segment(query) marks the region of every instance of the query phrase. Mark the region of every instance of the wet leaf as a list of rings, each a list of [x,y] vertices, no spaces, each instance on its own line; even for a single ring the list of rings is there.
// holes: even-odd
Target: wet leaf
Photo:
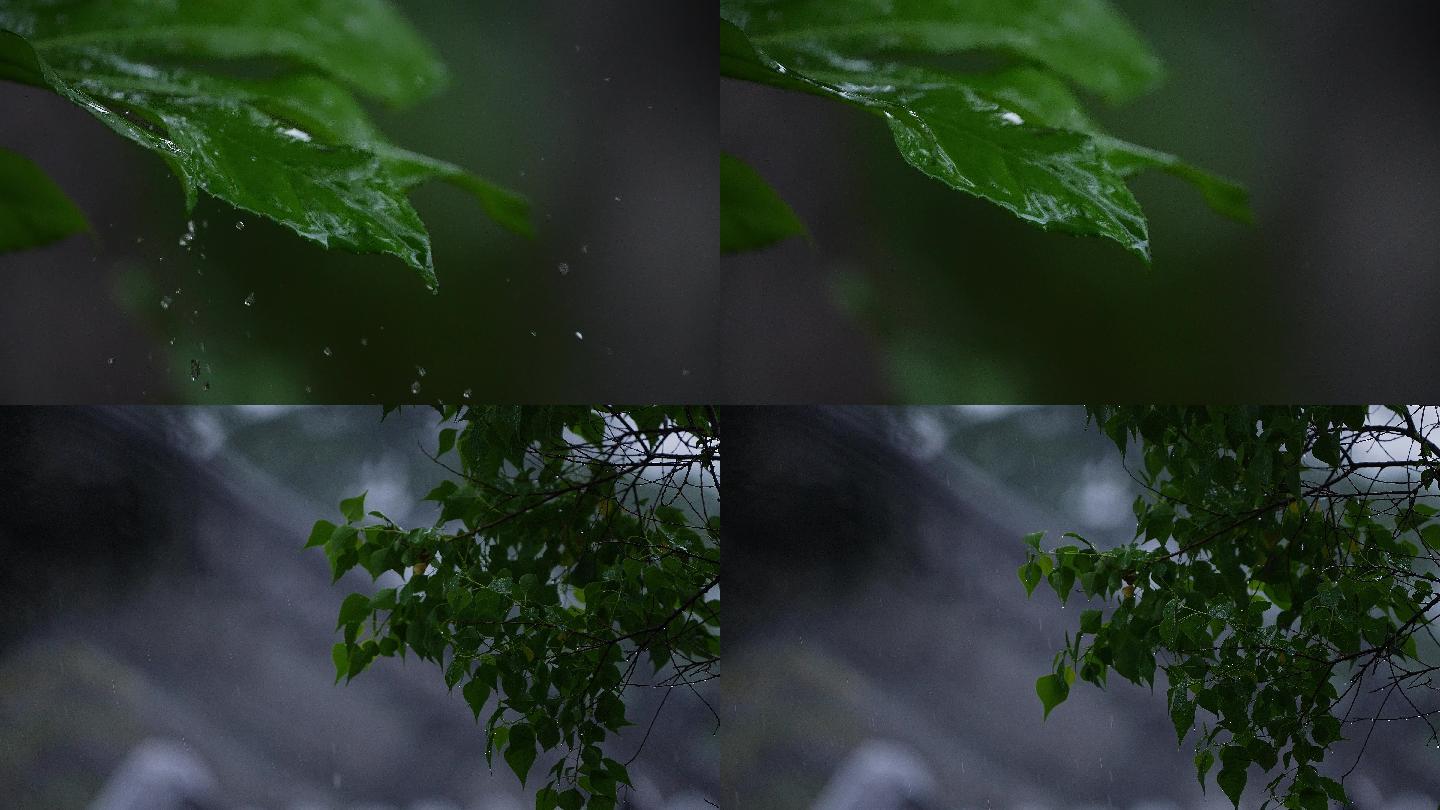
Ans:
[[[806,229],[790,207],[756,170],[739,159],[722,153],[720,167],[720,248],[722,253],[750,250],[768,246],[791,236],[806,235]]]
[[[442,179],[468,189],[497,222],[525,234],[530,230],[524,200],[446,163],[398,148],[381,137],[347,87],[396,106],[423,98],[444,83],[444,69],[392,5],[381,0],[270,0],[157,3],[134,0],[89,0],[63,5],[24,0],[0,8],[0,77],[48,88],[90,112],[115,132],[164,158],[179,178],[190,208],[201,190],[241,209],[273,220],[322,246],[394,255],[419,272],[429,288],[436,286],[428,233],[405,193],[423,180]],[[265,78],[237,78],[223,73],[208,59],[284,60],[275,67],[300,68]]]
[[[867,0],[726,0],[722,5],[721,74],[814,94],[851,104],[886,119],[901,156],[917,170],[957,190],[985,199],[1044,229],[1112,239],[1148,262],[1150,255],[1147,220],[1124,180],[1144,169],[1163,169],[1197,186],[1217,211],[1243,220],[1250,217],[1243,190],[1166,154],[1129,144],[1097,131],[1064,81],[1068,80],[1118,101],[1149,88],[1160,76],[1157,62],[1126,23],[1105,2],[981,2],[977,0],[916,0],[886,4]],[[1007,53],[1042,67],[1009,67],[982,73],[963,73],[891,61],[896,53],[942,55],[979,49]]]
[[[0,148],[0,252],[33,247],[50,243],[75,233],[90,230],[85,217],[59,187],[37,166],[27,158]]]

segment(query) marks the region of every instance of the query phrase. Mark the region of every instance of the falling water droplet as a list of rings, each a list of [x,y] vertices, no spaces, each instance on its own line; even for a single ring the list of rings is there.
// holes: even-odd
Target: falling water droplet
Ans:
[[[368,347],[368,338],[362,337],[359,342],[362,347]]]
[[[420,392],[421,386],[420,382],[417,380],[411,383],[410,389],[412,394],[417,394]]]
[[[245,227],[244,220],[240,221],[237,221],[235,225],[236,230],[243,231]]]
[[[574,332],[575,336],[578,340],[583,340],[584,338],[583,334],[579,331]]]
[[[112,356],[107,359],[107,365],[109,365],[113,366],[115,363],[116,358]]]
[[[252,307],[255,302],[255,292],[250,292],[243,301],[244,306],[248,307]]]
[[[333,356],[333,350],[327,346],[323,348],[323,352],[324,356],[329,357]]]
[[[422,378],[426,376],[427,372],[425,368],[421,366],[416,366],[416,370],[418,374],[418,376]]]
[[[471,398],[472,394],[471,389],[466,388],[462,393],[462,398],[467,400]]]
[[[167,295],[162,297],[160,301],[160,305],[164,310],[168,310],[172,304],[173,300],[171,296]]]
[[[199,361],[192,358],[190,361],[190,375],[192,382],[197,380],[201,373],[201,367]]]
[[[565,276],[569,274],[570,268],[567,262],[560,262],[558,265],[558,270],[561,276]]]
[[[589,245],[586,243],[582,244],[580,249],[583,254],[588,254]]]

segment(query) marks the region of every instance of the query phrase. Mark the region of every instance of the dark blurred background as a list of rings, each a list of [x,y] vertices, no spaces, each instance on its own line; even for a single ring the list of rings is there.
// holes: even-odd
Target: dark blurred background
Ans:
[[[723,685],[722,806],[794,810],[946,810],[953,808],[1176,810],[1231,807],[1212,779],[1205,794],[1196,781],[1191,740],[1179,748],[1167,710],[1163,673],[1152,691],[1111,676],[1105,691],[1080,682],[1045,721],[1033,685],[1076,626],[1084,601],[1072,596],[1068,611],[1044,585],[1028,600],[1015,571],[1024,560],[1024,534],[1077,531],[1103,548],[1131,539],[1136,488],[1110,440],[1086,426],[1081,408],[991,406],[955,408],[730,408],[726,415],[726,675]],[[1440,793],[1439,752],[1423,720],[1380,723],[1346,785],[1357,810],[1433,810]],[[1336,744],[1324,767],[1337,778],[1356,761],[1359,744]],[[1241,808],[1257,809],[1265,779],[1253,768]],[[1359,741],[1365,726],[1347,726],[1347,735]]]
[[[532,242],[496,227],[466,193],[437,184],[412,195],[431,232],[441,293],[429,295],[416,274],[394,259],[325,251],[282,228],[206,199],[194,213],[196,237],[188,250],[178,243],[188,227],[179,185],[160,160],[114,135],[89,115],[51,93],[0,83],[0,145],[35,159],[83,209],[96,232],[37,250],[0,256],[0,402],[283,402],[458,401],[468,388],[476,400],[533,401],[623,399],[700,401],[716,392],[718,331],[715,55],[713,4],[649,0],[550,0],[522,3],[425,0],[400,4],[451,71],[446,91],[404,112],[374,109],[382,130],[403,146],[455,162],[530,197],[540,236]]]
[[[405,525],[429,525],[436,515],[418,500],[447,474],[424,454],[435,445],[437,413],[408,408],[381,421],[379,407],[254,407],[234,408],[0,408],[0,728],[0,806],[29,810],[256,810],[527,810],[550,759],[542,755],[524,789],[498,755],[493,770],[484,763],[485,736],[458,692],[447,692],[438,666],[415,660],[381,659],[351,683],[336,685],[330,655],[339,605],[347,594],[397,585],[353,571],[334,584],[320,549],[301,549],[316,518],[336,519],[339,499],[367,491],[366,504]],[[657,716],[663,690],[638,689],[628,697],[632,717],[657,717],[651,736],[630,769],[636,784],[625,810],[705,810],[718,785],[718,741],[713,718],[699,698],[675,694]],[[639,750],[646,727],[639,724],[608,742],[608,755],[624,762]]]
[[[789,200],[815,236],[816,248],[801,240],[720,261],[725,285],[724,384],[727,399],[743,401],[1010,401],[1299,400],[1433,398],[1440,322],[1429,316],[1440,291],[1435,235],[1440,228],[1440,118],[1436,104],[1440,35],[1430,3],[1155,3],[1118,1],[1163,60],[1169,78],[1157,92],[1116,110],[1092,97],[1090,107],[1111,134],[1170,152],[1244,183],[1252,192],[1257,224],[1246,228],[1211,213],[1194,190],[1167,176],[1144,176],[1132,184],[1150,219],[1154,264],[1149,268],[1111,243],[1041,232],[988,203],[951,191],[902,162],[881,120],[833,102],[729,80],[721,81],[721,147],[752,163]]]

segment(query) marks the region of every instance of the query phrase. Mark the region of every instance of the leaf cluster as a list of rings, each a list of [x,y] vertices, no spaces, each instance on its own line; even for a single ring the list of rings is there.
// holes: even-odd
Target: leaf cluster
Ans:
[[[458,687],[478,722],[486,711],[487,761],[498,753],[524,783],[541,754],[563,748],[536,794],[536,810],[615,807],[619,786],[631,784],[627,764],[609,756],[603,744],[610,735],[631,724],[624,698],[627,687],[694,690],[695,684],[718,676],[719,638],[718,431],[712,411],[692,408],[474,407],[447,411],[435,456],[454,473],[425,497],[441,510],[434,525],[407,529],[364,505],[364,494],[341,502],[342,523],[317,521],[306,547],[323,547],[336,580],[355,567],[401,584],[345,598],[337,620],[344,637],[333,649],[337,681],[356,677],[377,658],[412,655],[438,666],[448,687]]]
[[[1108,238],[1149,262],[1150,240],[1145,214],[1125,183],[1130,176],[1150,168],[1165,171],[1195,185],[1215,211],[1247,222],[1250,216],[1246,194],[1240,187],[1195,168],[1175,156],[1123,141],[1101,132],[1071,89],[1073,85],[1118,104],[1153,88],[1162,76],[1161,65],[1126,20],[1104,0],[733,0],[721,0],[721,75],[829,98],[870,112],[886,122],[902,157],[915,169],[961,192],[983,198],[1044,229]],[[721,178],[742,187],[731,194],[738,199],[764,199],[758,174]],[[782,215],[767,236],[773,242],[795,231]],[[957,54],[994,62],[974,69],[957,69]],[[734,243],[737,250],[760,240]]]
[[[1065,543],[1046,550],[1041,532],[1026,536],[1027,558],[1018,575],[1029,594],[1044,578],[1063,602],[1078,588],[1085,597],[1102,600],[1104,609],[1088,609],[1036,689],[1048,714],[1077,678],[1103,687],[1111,670],[1132,683],[1154,686],[1158,669],[1166,675],[1168,708],[1179,742],[1195,735],[1195,765],[1201,785],[1218,763],[1216,782],[1237,807],[1252,765],[1267,774],[1265,804],[1309,809],[1347,800],[1342,781],[1319,771],[1335,742],[1358,737],[1361,753],[1380,720],[1424,722],[1435,743],[1433,677],[1440,664],[1431,624],[1440,559],[1440,517],[1434,485],[1440,464],[1435,415],[1402,407],[1104,407],[1090,408],[1090,418],[1140,469],[1131,471],[1148,491],[1135,501],[1136,539],[1117,548],[1101,549],[1070,532]]]
[[[445,82],[445,69],[417,33],[387,0],[217,0],[159,3],[148,0],[13,0],[0,7],[0,78],[48,89],[92,114],[114,132],[164,159],[182,183],[188,210],[201,190],[238,208],[272,220],[323,246],[394,255],[414,269],[432,290],[436,284],[428,233],[405,193],[430,178],[449,181],[471,192],[490,216],[515,232],[530,233],[528,205],[521,197],[448,163],[392,145],[374,126],[352,91],[395,107],[414,103],[436,92]],[[61,211],[19,232],[1,231],[0,251],[45,243],[85,227],[73,212]],[[6,192],[43,203],[58,194],[42,175],[32,174]]]

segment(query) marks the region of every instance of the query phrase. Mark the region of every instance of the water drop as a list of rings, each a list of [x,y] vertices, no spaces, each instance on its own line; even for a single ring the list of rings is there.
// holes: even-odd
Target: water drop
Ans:
[[[195,237],[195,224],[193,220],[187,221],[186,232],[179,237],[178,244],[188,250]]]
[[[368,347],[368,338],[362,337],[359,342],[362,347]]]
[[[588,250],[589,246],[587,242],[586,244],[582,244],[580,249],[583,254],[588,254]]]
[[[190,376],[193,381],[197,380],[201,373],[201,367],[198,361],[192,358],[190,361]]]
[[[307,395],[312,393],[313,390],[311,385],[306,385],[305,388],[305,392]]]
[[[575,336],[578,340],[582,340],[584,339],[583,334],[579,331],[574,332]]]
[[[420,392],[421,386],[420,382],[417,380],[411,383],[410,389],[412,394],[417,394]]]
[[[1024,123],[1024,119],[1019,115],[1011,111],[1005,111],[1000,114],[1000,118],[1005,122],[1012,125],[1020,125]]]
[[[245,223],[243,221],[236,221],[235,226],[236,230],[243,231],[245,227]]]
[[[172,296],[167,295],[163,296],[160,302],[162,309],[167,310],[169,309],[173,302]]]
[[[471,389],[466,388],[462,393],[462,398],[467,400],[471,398],[472,394]]]
[[[416,366],[416,370],[420,378],[426,377],[427,372],[425,368],[421,366]]]
[[[109,365],[113,366],[115,363],[116,358],[112,356],[107,359],[107,365]]]
[[[561,276],[565,276],[569,274],[570,268],[567,262],[562,262],[558,264],[558,270]]]
[[[255,292],[250,292],[243,301],[243,305],[247,307],[252,307],[255,302]]]
[[[323,348],[323,353],[325,357],[329,357],[333,356],[333,350],[327,346]]]
[[[280,129],[280,133],[293,139],[309,143],[312,139],[309,133],[294,127]]]
[[[687,368],[683,368],[681,374],[682,372],[682,376],[690,376],[691,372],[691,370]]]

